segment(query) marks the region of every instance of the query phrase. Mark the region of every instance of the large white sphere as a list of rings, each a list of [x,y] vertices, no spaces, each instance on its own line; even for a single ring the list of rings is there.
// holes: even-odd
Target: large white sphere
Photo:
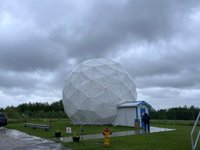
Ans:
[[[117,105],[124,102],[136,100],[137,95],[135,86],[133,82],[127,72],[123,70],[120,64],[115,62],[108,59],[100,58],[96,58],[85,61],[79,65],[75,68],[73,70],[69,75],[65,83],[63,91],[63,101],[64,107],[66,112],[73,124],[112,124],[117,114]]]

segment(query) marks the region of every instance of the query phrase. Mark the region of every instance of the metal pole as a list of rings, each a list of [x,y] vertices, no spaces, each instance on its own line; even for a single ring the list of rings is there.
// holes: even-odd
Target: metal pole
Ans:
[[[199,139],[200,134],[200,130],[197,137],[195,141],[195,142],[194,144],[193,134],[195,129],[200,117],[200,111],[197,117],[194,125],[191,132],[191,138],[192,150],[195,150],[196,148],[197,143]]]

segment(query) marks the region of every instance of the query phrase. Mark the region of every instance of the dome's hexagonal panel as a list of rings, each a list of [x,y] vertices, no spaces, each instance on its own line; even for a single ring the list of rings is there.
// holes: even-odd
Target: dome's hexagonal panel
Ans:
[[[65,83],[63,90],[63,102],[65,111],[69,117],[73,124],[112,124],[117,114],[117,105],[125,102],[130,101],[136,100],[137,94],[135,86],[132,80],[127,72],[123,70],[120,64],[105,58],[96,58],[85,61],[73,69],[73,70],[69,75]]]

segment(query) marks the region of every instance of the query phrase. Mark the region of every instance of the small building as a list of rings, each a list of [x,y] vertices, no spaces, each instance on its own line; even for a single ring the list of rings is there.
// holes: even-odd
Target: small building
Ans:
[[[135,121],[139,122],[139,126],[141,127],[142,126],[141,121],[142,117],[142,113],[145,113],[149,114],[149,110],[151,109],[151,105],[144,101],[131,101],[123,103],[119,105],[118,106],[118,111],[117,116],[113,124],[113,125],[130,126],[135,126]]]

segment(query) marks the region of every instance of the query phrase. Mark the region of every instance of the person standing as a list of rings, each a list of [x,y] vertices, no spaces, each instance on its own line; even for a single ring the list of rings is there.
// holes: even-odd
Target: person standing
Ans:
[[[150,118],[148,114],[146,113],[145,113],[142,118],[142,120],[144,123],[144,130],[146,134],[146,132],[147,130],[149,134],[150,130]]]

